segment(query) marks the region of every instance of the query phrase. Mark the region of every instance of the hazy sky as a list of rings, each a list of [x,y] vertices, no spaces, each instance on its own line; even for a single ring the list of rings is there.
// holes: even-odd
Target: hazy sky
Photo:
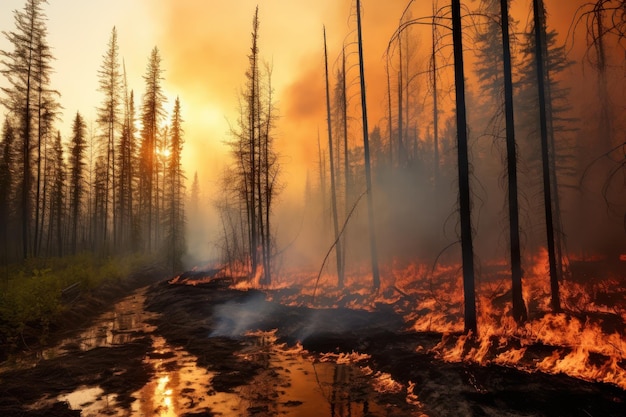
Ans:
[[[44,8],[48,21],[48,41],[55,57],[52,87],[61,92],[61,102],[64,107],[61,128],[63,136],[68,137],[72,118],[78,110],[89,120],[94,120],[95,108],[103,100],[98,88],[97,74],[113,26],[117,27],[120,55],[126,65],[129,83],[139,100],[144,90],[143,77],[151,48],[160,47],[164,71],[164,87],[171,106],[176,96],[180,96],[185,123],[186,139],[185,157],[190,178],[197,166],[207,181],[218,172],[210,169],[223,159],[221,142],[227,137],[228,122],[236,119],[237,95],[244,81],[250,42],[251,23],[255,7],[259,4],[260,26],[260,50],[263,58],[273,63],[273,78],[279,110],[283,119],[296,116],[320,116],[318,122],[323,128],[323,92],[312,87],[323,88],[322,25],[328,25],[329,51],[335,57],[339,52],[339,46],[350,29],[349,22],[350,5],[348,1],[322,0],[307,2],[288,0],[275,0],[263,2],[248,0],[185,0],[181,1],[109,0],[105,2],[76,0],[52,0]],[[375,17],[393,25],[404,5],[403,1],[376,2],[367,12],[365,19]],[[290,143],[285,150],[291,160],[310,156],[306,146],[296,146],[291,129],[312,127],[300,126],[283,122],[277,132],[282,142]],[[0,30],[14,31],[13,10],[23,8],[24,0],[1,0]],[[368,53],[381,63],[382,51],[377,48]],[[381,46],[390,36],[390,28],[377,43]],[[9,48],[3,36],[0,40],[0,49]],[[302,136],[298,133],[298,143],[302,145]],[[315,131],[311,140],[317,140]]]
[[[222,143],[228,136],[228,121],[236,121],[237,97],[244,80],[250,44],[251,22],[255,7],[259,5],[260,27],[260,50],[262,58],[273,63],[273,82],[281,118],[276,132],[277,141],[285,160],[285,178],[303,178],[307,163],[317,160],[317,127],[325,135],[325,103],[324,98],[322,26],[326,24],[331,67],[335,61],[345,40],[354,41],[353,1],[347,0],[296,1],[292,0],[132,0],[85,1],[81,0],[51,0],[44,8],[48,18],[48,41],[56,58],[52,87],[61,92],[64,110],[60,127],[64,137],[69,137],[71,119],[78,110],[89,120],[94,120],[95,108],[103,100],[98,88],[97,74],[113,26],[117,26],[120,56],[126,64],[129,86],[140,101],[144,88],[143,77],[151,50],[155,45],[160,49],[165,73],[164,88],[171,107],[177,94],[181,100],[186,142],[184,157],[188,178],[198,168],[203,182],[213,181],[226,152]],[[370,127],[383,118],[386,84],[383,53],[408,0],[363,0],[363,23]],[[577,1],[555,0],[549,2],[553,24],[570,21]],[[0,30],[14,30],[13,10],[22,8],[25,0],[3,0],[0,9]],[[528,0],[512,2],[522,25],[527,21],[530,9]],[[431,7],[429,1],[415,1],[413,17],[429,14]],[[8,48],[6,40],[1,37],[0,48]],[[561,24],[560,31],[568,30]]]

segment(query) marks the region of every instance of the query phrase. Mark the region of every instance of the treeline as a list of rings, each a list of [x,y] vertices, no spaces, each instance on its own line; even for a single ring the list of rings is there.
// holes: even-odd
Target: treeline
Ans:
[[[112,255],[133,251],[164,254],[172,268],[180,269],[180,259],[185,250],[184,173],[181,164],[184,135],[180,100],[176,99],[171,116],[165,110],[166,99],[162,87],[163,77],[162,58],[156,46],[151,52],[144,77],[145,89],[140,105],[127,83],[126,69],[119,55],[117,32],[113,27],[98,73],[100,98],[95,122],[87,121],[79,111],[73,117],[71,137],[63,138],[57,127],[62,115],[61,94],[50,85],[54,59],[47,37],[45,0],[27,0],[22,10],[14,10],[15,28],[4,33],[12,49],[0,52],[1,72],[6,81],[0,100],[5,109],[0,146],[0,265],[35,257],[63,256],[87,250],[102,255]]]

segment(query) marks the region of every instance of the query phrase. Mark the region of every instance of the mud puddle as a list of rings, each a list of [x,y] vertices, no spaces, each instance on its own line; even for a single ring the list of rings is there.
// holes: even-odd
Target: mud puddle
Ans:
[[[237,349],[227,349],[227,355],[234,356],[237,363],[254,371],[240,373],[219,366],[224,353],[205,349],[200,359],[186,349],[184,341],[171,342],[161,335],[157,324],[165,318],[162,314],[144,310],[147,286],[136,291],[116,304],[76,337],[64,340],[56,346],[3,365],[0,369],[0,414],[4,416],[18,415],[147,416],[221,415],[226,416],[394,416],[421,415],[405,402],[406,393],[401,387],[394,391],[393,383],[359,363],[359,356],[312,355],[299,345],[293,346],[278,343],[274,331],[258,331],[239,336],[236,341],[219,339],[220,346],[235,344]]]

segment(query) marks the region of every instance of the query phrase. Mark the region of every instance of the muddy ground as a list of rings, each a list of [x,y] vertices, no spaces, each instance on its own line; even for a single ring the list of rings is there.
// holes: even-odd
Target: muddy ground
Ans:
[[[526,372],[504,367],[442,362],[428,351],[442,340],[439,334],[405,332],[404,322],[390,306],[380,306],[374,311],[358,311],[345,308],[312,309],[278,304],[270,301],[272,294],[253,290],[241,291],[230,289],[223,280],[195,286],[170,284],[162,279],[134,295],[143,305],[147,325],[126,327],[123,341],[87,348],[67,336],[76,331],[58,328],[56,338],[65,340],[62,353],[34,360],[28,365],[5,366],[0,373],[0,416],[160,415],[205,416],[221,415],[264,416],[278,415],[305,416],[626,416],[626,392],[611,385],[587,382],[565,376]],[[137,393],[149,386],[163,369],[174,368],[183,358],[193,357],[193,369],[201,371],[200,386],[188,382],[179,395],[184,399],[176,410],[137,404]],[[311,411],[311,399],[294,390],[297,372],[305,374],[301,359],[276,363],[276,352],[284,356],[291,350],[315,365],[331,355],[338,363],[343,354],[359,353],[356,365],[333,365],[331,382],[325,384],[315,370],[318,385],[308,390],[322,391],[324,401]],[[98,387],[99,393],[91,403],[114,397],[114,405],[104,411],[88,411],[89,403],[82,411],[62,398],[82,387]],[[228,398],[228,405],[211,403],[210,398]],[[170,349],[156,348],[155,339]],[[139,279],[134,286],[145,283]]]

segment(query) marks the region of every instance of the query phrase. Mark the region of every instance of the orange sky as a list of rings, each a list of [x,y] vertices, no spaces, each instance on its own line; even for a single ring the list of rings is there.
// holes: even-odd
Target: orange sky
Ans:
[[[184,156],[188,178],[198,169],[203,185],[214,182],[227,152],[222,142],[228,138],[228,121],[236,121],[237,97],[244,80],[250,43],[251,22],[255,7],[259,3],[261,56],[274,64],[273,80],[281,119],[275,132],[285,166],[285,182],[294,184],[294,193],[299,193],[307,164],[313,165],[317,158],[317,128],[325,135],[325,100],[324,96],[322,26],[326,24],[331,66],[335,61],[345,40],[354,41],[355,19],[349,15],[353,7],[351,0],[320,0],[307,2],[288,0],[255,1],[251,0],[178,0],[158,1],[146,0],[97,2],[76,0],[53,0],[45,8],[48,17],[49,41],[56,57],[53,87],[62,92],[61,102],[65,109],[61,129],[65,137],[69,136],[70,122],[77,109],[91,121],[102,98],[97,91],[97,73],[113,26],[117,26],[121,57],[126,64],[130,86],[139,99],[144,91],[143,76],[152,46],[159,46],[165,71],[164,88],[171,106],[176,96],[180,96],[185,123],[186,141]],[[386,81],[383,54],[407,0],[363,0],[363,23],[370,126],[376,125],[384,115]],[[552,24],[564,34],[579,1],[547,0]],[[23,8],[23,0],[2,0],[0,19],[0,30],[14,30],[11,10]],[[522,28],[530,14],[529,0],[513,1],[515,16]],[[416,1],[411,13],[416,17],[430,13],[430,2]],[[0,48],[6,48],[6,41],[1,39]]]

